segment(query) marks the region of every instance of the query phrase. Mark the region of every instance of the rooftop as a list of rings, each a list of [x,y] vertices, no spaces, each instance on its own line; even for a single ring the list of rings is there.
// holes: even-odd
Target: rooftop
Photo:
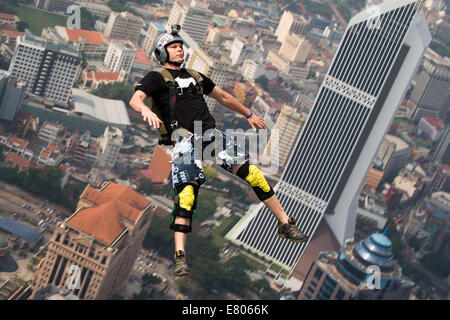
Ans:
[[[86,43],[91,44],[103,44],[105,41],[101,33],[95,31],[79,29],[75,29],[65,28],[67,34],[70,41],[79,41],[83,36],[86,40]]]
[[[73,215],[67,223],[68,226],[92,235],[99,240],[111,244],[127,229],[124,220],[134,223],[137,221],[140,215],[151,202],[135,191],[128,187],[114,183],[109,183],[102,190],[94,189],[89,184],[79,198],[93,203],[93,207],[83,207]]]
[[[398,151],[406,149],[410,147],[410,146],[407,142],[400,138],[396,136],[390,135],[389,134],[385,136],[385,140],[389,142],[390,143],[394,143],[396,146],[396,151]]]
[[[36,36],[26,31],[24,36],[19,37],[23,43],[27,43],[32,45],[36,45],[48,50],[65,54],[70,55],[76,57],[80,57],[80,53],[79,48],[71,44],[61,43],[56,44],[48,42],[42,37]]]
[[[429,117],[425,117],[425,119],[429,124],[438,129],[443,129],[445,126],[442,120],[438,118]]]
[[[0,229],[2,229],[14,234],[30,242],[34,242],[39,239],[39,238],[42,234],[36,230],[35,230],[20,222],[12,219],[8,217],[5,216],[0,219]]]
[[[104,99],[91,94],[84,90],[73,88],[72,91],[74,102],[74,112],[85,114],[97,119],[113,124],[125,126],[131,125],[126,108],[125,103],[121,100]]]

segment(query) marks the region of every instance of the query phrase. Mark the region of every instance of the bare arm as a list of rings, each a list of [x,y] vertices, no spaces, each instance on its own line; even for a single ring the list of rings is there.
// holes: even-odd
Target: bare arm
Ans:
[[[217,100],[220,104],[224,106],[230,110],[245,116],[250,126],[254,129],[256,129],[255,126],[256,126],[262,129],[267,129],[263,119],[257,116],[252,114],[251,110],[250,110],[243,105],[233,96],[217,86],[215,86],[212,92],[207,96],[209,96]],[[247,117],[252,115],[249,119]]]
[[[144,103],[144,101],[147,97],[146,93],[140,90],[136,90],[129,103],[132,109],[136,111],[141,113],[142,116],[144,121],[148,121],[149,125],[154,128],[159,128],[160,126],[163,122],[159,119],[157,115],[151,111],[149,107]]]

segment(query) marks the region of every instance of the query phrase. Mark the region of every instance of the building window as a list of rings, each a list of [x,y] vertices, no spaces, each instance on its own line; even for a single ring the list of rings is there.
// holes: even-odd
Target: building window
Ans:
[[[319,281],[323,273],[319,268],[318,268],[315,273],[314,275],[314,279],[318,280]]]
[[[343,291],[343,290],[339,288],[336,295],[336,299],[341,300],[345,297],[345,291]]]

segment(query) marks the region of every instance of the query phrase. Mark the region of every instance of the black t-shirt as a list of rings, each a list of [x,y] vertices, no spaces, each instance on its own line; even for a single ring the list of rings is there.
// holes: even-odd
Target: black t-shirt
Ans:
[[[215,121],[208,109],[207,104],[202,95],[192,93],[190,90],[179,90],[175,105],[175,119],[179,122],[180,126],[192,132],[194,131],[194,121],[202,121],[202,127],[203,131],[210,129],[215,127]],[[134,90],[141,90],[149,96],[153,98],[161,113],[161,117],[167,128],[169,123],[169,89],[162,76],[158,71],[151,71],[144,76],[136,86]],[[167,69],[172,75],[178,87],[184,89],[191,87],[195,87],[196,81],[184,68],[180,70]],[[206,95],[212,92],[215,85],[213,81],[204,75],[200,73],[203,78],[203,93]]]

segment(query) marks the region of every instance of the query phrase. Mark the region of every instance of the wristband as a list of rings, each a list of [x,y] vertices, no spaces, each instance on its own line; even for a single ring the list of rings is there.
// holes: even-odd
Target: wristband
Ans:
[[[251,114],[248,116],[245,117],[248,119],[253,116],[253,112],[251,110]]]

